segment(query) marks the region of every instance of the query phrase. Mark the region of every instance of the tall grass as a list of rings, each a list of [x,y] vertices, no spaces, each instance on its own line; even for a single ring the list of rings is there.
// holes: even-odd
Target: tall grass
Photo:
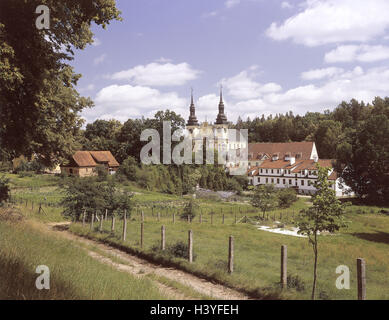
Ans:
[[[0,299],[160,299],[164,298],[148,279],[137,279],[133,276],[116,270],[93,259],[83,250],[73,245],[71,241],[60,238],[54,235],[30,226],[23,222],[17,224],[8,222],[0,221]],[[39,275],[35,273],[37,265],[45,265],[50,268],[50,290],[38,290],[35,286],[36,279]]]

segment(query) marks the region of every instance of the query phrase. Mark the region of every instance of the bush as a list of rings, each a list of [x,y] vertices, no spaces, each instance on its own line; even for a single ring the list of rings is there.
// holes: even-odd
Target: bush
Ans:
[[[297,195],[295,190],[291,188],[284,188],[286,189],[281,189],[278,191],[278,195],[279,203],[280,207],[285,208],[286,208],[290,207],[293,203],[297,201]]]
[[[118,174],[122,176],[125,176],[128,180],[132,181],[136,181],[137,180],[136,177],[137,169],[139,168],[137,162],[135,158],[131,156],[128,157],[128,158],[123,161],[118,171]]]
[[[184,241],[179,241],[174,244],[170,245],[167,246],[166,251],[169,255],[179,258],[187,259],[189,258],[188,253],[188,244],[183,242]],[[194,262],[197,256],[193,253],[193,260]]]
[[[97,167],[96,165],[96,170],[98,178],[98,181],[103,181],[107,180],[108,174],[107,168],[106,167],[102,165],[98,165]]]
[[[10,195],[9,193],[10,189],[8,183],[9,183],[9,179],[8,179],[3,176],[1,177],[0,178],[0,204],[1,204],[9,199]]]
[[[192,197],[187,203],[184,208],[184,210],[180,217],[181,219],[186,220],[189,215],[192,221],[196,215],[196,213],[198,206],[194,199]]]
[[[287,285],[288,289],[295,289],[295,290],[300,292],[305,291],[305,283],[303,279],[297,275],[288,275],[287,278]]]

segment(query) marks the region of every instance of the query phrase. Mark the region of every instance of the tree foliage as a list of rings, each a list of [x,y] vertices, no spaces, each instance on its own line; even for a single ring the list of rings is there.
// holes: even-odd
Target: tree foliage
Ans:
[[[120,19],[114,0],[85,0],[79,1],[33,0],[25,1],[3,0],[0,4],[0,144],[12,157],[23,155],[29,157],[35,153],[41,162],[49,166],[67,157],[74,148],[78,131],[82,123],[79,113],[85,108],[92,106],[92,101],[79,95],[75,88],[80,77],[67,62],[73,59],[74,49],[84,49],[86,45],[93,43],[92,22],[105,28],[111,19]],[[45,4],[50,10],[50,29],[39,30],[34,24],[38,16],[35,12],[37,5]]]
[[[132,207],[131,194],[122,192],[117,188],[112,178],[107,182],[99,182],[93,177],[89,178],[73,178],[69,179],[65,187],[65,197],[61,203],[64,208],[63,215],[79,220],[85,210],[89,216],[92,214],[103,214],[107,208],[110,215],[115,214],[122,216],[125,209],[129,214]]]
[[[273,184],[267,184],[265,185],[260,185],[256,187],[252,196],[251,200],[251,204],[255,207],[256,207],[260,208],[263,214],[263,218],[265,216],[266,212],[273,210],[277,207],[279,203],[278,200],[277,191]]]
[[[312,197],[313,206],[302,210],[298,221],[299,233],[308,236],[309,242],[312,246],[315,258],[314,263],[314,278],[312,292],[312,299],[315,299],[315,294],[317,278],[318,246],[318,234],[325,231],[332,233],[338,231],[340,228],[345,226],[345,222],[343,216],[345,212],[345,205],[338,200],[335,192],[332,188],[332,182],[328,180],[329,168],[325,168],[317,164],[318,178],[314,185],[316,189],[316,193]]]

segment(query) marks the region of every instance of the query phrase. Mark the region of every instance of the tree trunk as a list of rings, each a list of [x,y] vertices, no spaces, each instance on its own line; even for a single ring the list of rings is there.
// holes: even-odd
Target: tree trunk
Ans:
[[[317,241],[317,231],[315,231],[314,236],[313,251],[314,249],[314,275],[313,284],[311,300],[315,300],[315,296],[317,277],[317,262],[318,258]]]

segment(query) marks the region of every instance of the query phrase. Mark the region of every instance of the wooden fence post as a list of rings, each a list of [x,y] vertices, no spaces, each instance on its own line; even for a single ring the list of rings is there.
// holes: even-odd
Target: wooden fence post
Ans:
[[[113,214],[112,216],[111,231],[112,232],[114,232],[115,228],[115,217]]]
[[[188,233],[188,259],[189,263],[192,263],[193,261],[193,234],[192,230],[189,230]]]
[[[140,244],[141,248],[143,248],[144,242],[144,222],[142,222],[141,225],[141,229],[140,240]]]
[[[199,221],[201,225],[202,223],[202,214],[200,212],[200,214]]]
[[[173,211],[173,225],[175,222],[175,213]]]
[[[235,224],[237,224],[237,214],[235,212]]]
[[[123,222],[123,231],[122,240],[125,241],[126,241],[127,225],[127,223],[126,210],[124,211]]]
[[[83,213],[82,226],[85,227],[86,212],[86,211],[85,209]]]
[[[222,224],[226,223],[225,222],[225,215],[223,213],[222,218]]]
[[[165,249],[165,226],[161,226],[161,250],[164,251]]]
[[[357,261],[357,273],[358,293],[358,300],[366,300],[366,273],[365,260],[362,258],[358,258]]]
[[[187,218],[187,222],[190,223],[190,215],[188,213]]]
[[[107,221],[107,217],[108,211],[106,208],[105,213],[105,219],[103,220]]]
[[[234,257],[234,240],[233,236],[230,236],[229,239],[229,246],[228,263],[228,272],[231,273],[233,272],[234,266],[234,261],[233,263]]]
[[[90,230],[93,231],[94,225],[94,215],[92,212],[91,222],[90,226]]]
[[[213,225],[213,213],[211,213],[211,225]]]
[[[99,231],[102,232],[103,230],[103,220],[104,216],[102,214],[101,217],[99,228]]]
[[[160,212],[158,210],[157,217],[158,223],[160,220]]]
[[[282,289],[286,288],[287,286],[287,247],[286,245],[282,245],[281,248],[281,285]]]

